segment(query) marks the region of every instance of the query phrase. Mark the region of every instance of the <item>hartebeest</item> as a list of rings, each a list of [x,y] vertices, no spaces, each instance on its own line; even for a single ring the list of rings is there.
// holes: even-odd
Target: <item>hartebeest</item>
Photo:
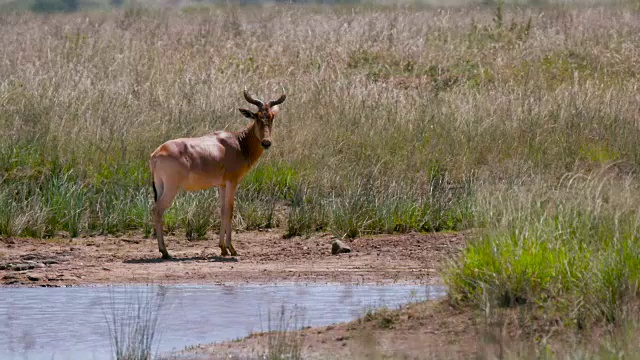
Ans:
[[[221,223],[219,235],[219,245],[222,257],[228,255],[227,248],[233,257],[238,254],[231,243],[232,220],[235,192],[240,181],[262,154],[264,150],[271,146],[271,133],[274,118],[279,110],[278,105],[284,102],[286,98],[285,92],[276,100],[263,102],[252,97],[245,88],[243,97],[250,103],[259,107],[257,112],[239,108],[241,114],[254,121],[241,132],[217,131],[205,136],[194,138],[181,138],[168,141],[161,145],[151,154],[150,165],[155,203],[153,210],[155,229],[159,250],[162,254],[162,258],[170,258],[164,243],[162,218],[164,212],[171,204],[181,188],[187,191],[203,190],[215,186],[220,187]]]

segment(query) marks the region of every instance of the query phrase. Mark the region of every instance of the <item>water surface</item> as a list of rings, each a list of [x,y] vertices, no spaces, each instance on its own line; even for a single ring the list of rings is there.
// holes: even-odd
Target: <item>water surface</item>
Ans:
[[[385,306],[391,308],[413,301],[444,297],[444,287],[396,285],[360,285],[292,284],[288,285],[171,285],[53,288],[0,288],[0,359],[112,359],[109,326],[119,329],[140,310],[144,319],[146,310],[153,310],[150,319],[157,319],[156,337],[153,344],[154,353],[181,350],[186,346],[242,338],[253,332],[274,329],[280,312],[285,308],[285,316],[298,326],[321,326],[355,319],[369,309]]]

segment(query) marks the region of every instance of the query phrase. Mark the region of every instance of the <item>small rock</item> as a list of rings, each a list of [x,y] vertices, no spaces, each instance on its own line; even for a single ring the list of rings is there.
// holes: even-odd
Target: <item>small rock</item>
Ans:
[[[42,277],[41,275],[35,274],[27,274],[27,279],[31,281],[40,281]]]
[[[332,254],[334,255],[342,253],[349,253],[352,251],[351,248],[344,244],[342,241],[338,240],[334,240],[332,243]]]

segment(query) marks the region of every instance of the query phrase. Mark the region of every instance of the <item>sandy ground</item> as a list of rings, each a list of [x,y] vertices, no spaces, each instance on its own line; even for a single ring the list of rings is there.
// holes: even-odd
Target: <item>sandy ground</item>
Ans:
[[[315,328],[308,328],[298,332],[253,334],[245,339],[217,344],[197,345],[185,351],[166,356],[165,359],[246,359],[297,358],[291,354],[300,354],[302,359],[483,359],[500,358],[495,346],[499,341],[487,338],[488,333],[483,326],[477,326],[477,316],[469,309],[455,309],[444,300],[440,301],[410,304],[399,310],[382,311],[351,322]],[[280,357],[271,355],[279,353]],[[300,347],[297,351],[295,343]]]
[[[406,282],[424,284],[441,284],[438,271],[443,259],[457,253],[463,244],[465,236],[455,233],[384,235],[343,241],[354,250],[349,254],[331,255],[332,236],[284,239],[281,232],[249,232],[234,234],[234,245],[240,255],[236,257],[220,257],[216,241],[186,241],[184,237],[170,236],[165,240],[173,259],[161,260],[155,239],[145,239],[139,236],[77,238],[71,239],[0,239],[0,284],[14,286],[57,286],[138,283],[263,283],[292,282],[383,283]]]

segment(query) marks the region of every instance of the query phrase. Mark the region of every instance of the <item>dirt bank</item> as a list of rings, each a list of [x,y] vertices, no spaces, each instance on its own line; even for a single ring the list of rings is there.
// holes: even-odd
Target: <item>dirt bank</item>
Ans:
[[[469,309],[455,309],[444,300],[435,302],[426,302],[410,304],[399,310],[385,310],[365,315],[363,318],[350,322],[286,333],[258,333],[238,341],[231,341],[218,344],[196,345],[187,350],[170,355],[165,358],[235,359],[288,358],[288,355],[298,353],[305,359],[464,359],[499,358],[495,340],[482,339],[491,333],[477,324],[477,316]],[[282,357],[271,356],[277,354]]]
[[[444,259],[458,252],[464,241],[464,235],[456,233],[383,235],[343,241],[353,249],[352,253],[331,256],[331,236],[283,239],[281,232],[247,232],[234,234],[234,245],[240,255],[236,257],[219,258],[219,248],[214,247],[218,241],[186,241],[183,236],[169,236],[166,241],[170,253],[174,258],[170,260],[161,260],[155,240],[138,236],[40,239],[10,238],[0,239],[0,284],[16,286],[56,286],[131,283],[243,283],[308,282],[372,283],[407,282],[426,284],[440,283],[438,269]]]

